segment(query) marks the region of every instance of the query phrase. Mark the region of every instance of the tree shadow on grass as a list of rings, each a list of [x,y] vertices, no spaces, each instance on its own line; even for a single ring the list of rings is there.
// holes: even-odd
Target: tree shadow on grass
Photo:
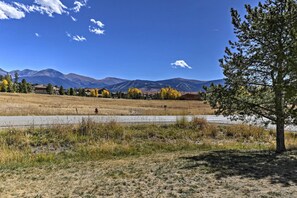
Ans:
[[[284,154],[278,155],[271,151],[213,151],[196,156],[188,157],[182,157],[188,161],[187,165],[183,168],[187,169],[191,169],[199,167],[203,167],[207,170],[214,173],[217,179],[219,179],[234,176],[241,176],[242,178],[261,179],[268,179],[274,184],[279,183],[288,186],[297,184],[297,151],[291,151]]]

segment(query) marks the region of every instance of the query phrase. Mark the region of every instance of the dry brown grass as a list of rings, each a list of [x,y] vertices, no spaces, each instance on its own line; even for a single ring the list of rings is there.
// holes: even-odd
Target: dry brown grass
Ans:
[[[182,152],[155,154],[149,156],[124,158],[124,159],[79,162],[63,165],[52,165],[40,167],[36,167],[22,168],[14,170],[0,170],[0,191],[1,197],[272,197],[296,197],[297,191],[297,178],[294,172],[296,169],[296,152],[278,156],[266,151],[260,152],[255,151],[249,152],[230,151],[206,152],[190,151],[192,152]]]
[[[137,100],[115,99],[93,98],[89,97],[67,96],[57,96],[37,94],[26,94],[0,93],[0,115],[10,116],[11,115],[72,115],[76,114],[83,115],[87,115],[94,114],[95,108],[99,108],[99,115],[187,115],[200,115],[213,114],[213,111],[210,106],[200,101],[183,101],[175,100],[177,101],[157,100]],[[165,111],[164,105],[168,105]]]
[[[162,197],[296,197],[297,176],[296,172],[297,162],[297,151],[290,151],[280,155],[274,153],[275,134],[257,127],[243,125],[227,126],[220,126],[212,125],[201,119],[195,119],[194,121],[178,120],[176,125],[120,125],[114,122],[103,124],[97,124],[88,119],[76,126],[55,126],[48,128],[8,129],[0,131],[0,197]],[[297,146],[297,135],[293,133],[286,133],[287,147]]]
[[[10,167],[30,166],[45,163],[60,163],[65,161],[82,160],[84,161],[117,157],[134,156],[145,155],[154,153],[197,150],[274,150],[275,146],[275,136],[272,132],[256,127],[242,125],[226,126],[218,126],[210,124],[202,119],[196,119],[191,122],[178,120],[175,125],[121,125],[113,122],[102,124],[98,124],[87,118],[77,125],[68,126],[58,125],[47,128],[37,128],[33,127],[25,129],[4,129],[0,131],[0,169],[3,167]],[[297,139],[294,133],[286,133],[286,138],[288,149],[296,148],[297,143]]]

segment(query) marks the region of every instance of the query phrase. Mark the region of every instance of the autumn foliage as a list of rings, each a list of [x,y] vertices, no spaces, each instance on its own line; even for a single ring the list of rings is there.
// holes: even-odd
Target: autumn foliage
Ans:
[[[171,88],[172,87],[168,87],[166,88],[162,88],[160,91],[160,95],[161,99],[179,99],[177,98],[181,97],[181,93],[175,89]]]
[[[90,92],[90,96],[93,97],[98,97],[99,93],[98,94],[98,89],[92,89]]]
[[[110,92],[107,90],[103,90],[102,93],[102,97],[105,98],[109,98],[110,96]]]
[[[129,88],[128,93],[128,97],[134,99],[140,99],[142,94],[142,91],[140,89],[136,88]]]

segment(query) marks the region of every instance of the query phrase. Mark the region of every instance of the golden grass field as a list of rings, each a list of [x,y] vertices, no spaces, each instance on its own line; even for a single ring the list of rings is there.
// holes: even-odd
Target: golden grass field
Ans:
[[[275,132],[258,127],[245,125],[219,126],[207,123],[205,119],[196,119],[190,122],[183,119],[177,120],[175,124],[169,125],[121,125],[115,122],[96,124],[91,119],[83,121],[76,125],[58,125],[45,128],[32,127],[21,129],[0,129],[0,198],[13,197],[186,197],[286,197],[297,197],[297,134],[288,131],[285,135],[288,152],[281,154],[275,154]],[[0,94],[0,115],[59,115],[76,114],[76,107],[79,114],[94,114],[94,109],[99,107],[99,114],[107,115],[145,115],[212,114],[213,112],[208,105],[198,101],[156,101],[91,98],[68,96],[58,96],[27,94]],[[167,111],[163,109],[167,104]]]
[[[0,93],[0,115],[10,116],[11,115],[73,115],[77,114],[82,115],[93,115],[95,108],[98,108],[100,115],[186,115],[200,115],[213,114],[213,111],[210,106],[201,101],[191,101],[169,100],[138,100],[116,99],[94,98],[89,97],[67,96],[48,95],[36,94]],[[163,105],[167,106],[166,111]]]
[[[259,127],[243,125],[222,126],[212,125],[201,119],[196,119],[192,122],[180,121],[173,125],[121,125],[114,122],[103,124],[97,124],[89,120],[78,125],[66,126],[53,126],[48,128],[4,129],[0,130],[0,197],[122,197],[256,197],[296,197],[297,193],[297,152],[293,150],[282,154],[277,154],[273,151],[275,147],[275,133]],[[288,132],[286,136],[287,149],[296,149],[297,141],[297,134]]]

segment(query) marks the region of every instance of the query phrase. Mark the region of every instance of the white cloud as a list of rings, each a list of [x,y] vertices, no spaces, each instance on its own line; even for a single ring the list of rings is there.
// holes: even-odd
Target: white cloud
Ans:
[[[5,3],[5,1],[0,0],[0,20],[3,19],[20,19],[25,17],[25,13],[37,12],[41,14],[46,14],[51,17],[55,14],[60,14],[58,15],[67,14],[69,15],[69,11],[71,11],[76,13],[80,11],[82,7],[88,6],[87,5],[87,0],[78,0],[74,1],[74,7],[72,8],[67,8],[62,2],[62,0],[34,0],[34,2],[32,5],[28,5],[18,2],[12,2],[11,4]],[[72,21],[77,21],[77,19],[72,16],[71,17]],[[103,25],[101,22],[97,24],[99,25]]]
[[[37,37],[39,37],[41,36],[37,33],[35,33],[36,38]]]
[[[21,3],[15,2],[14,3],[18,8],[23,10],[23,11],[28,13],[33,12],[38,12],[42,14],[44,14],[44,8],[43,10],[40,6],[36,5],[29,5],[31,6],[27,5]]]
[[[187,64],[184,60],[178,60],[173,63],[171,63],[172,67],[175,68],[179,68],[177,67],[192,69],[192,67]]]
[[[85,7],[87,4],[87,0],[82,0],[84,1],[75,1],[74,3],[75,7],[72,8],[73,11],[77,13],[78,12],[80,11],[81,7]]]
[[[0,1],[0,20],[3,19],[20,19],[25,17],[25,13],[17,8],[10,4],[8,4],[2,1]]]
[[[76,22],[78,20],[72,16],[70,16],[73,21]]]
[[[67,7],[59,0],[35,0],[34,3],[39,5],[38,9],[35,11],[38,11],[43,14],[44,13],[49,14],[47,15],[51,16],[55,13],[58,14],[69,13],[65,10],[67,10]]]
[[[103,28],[105,25],[100,21],[99,20],[97,21],[94,19],[90,19],[90,21],[98,26],[98,27]]]
[[[67,37],[71,38],[72,37],[70,33],[66,32]]]
[[[46,14],[51,17],[54,15],[52,14],[58,14],[62,15],[63,13],[67,13],[68,15],[67,7],[59,0],[35,0],[33,5],[25,5],[21,3],[15,2],[14,3],[17,7],[28,13],[33,12],[38,12],[42,14]]]
[[[74,40],[79,42],[86,41],[86,38],[82,36],[80,36],[76,35],[72,37],[73,39]]]
[[[89,31],[96,34],[101,35],[103,35],[105,31],[106,30],[102,30],[102,29],[89,26]]]
[[[16,6],[20,9],[21,9],[25,12],[31,12],[30,6],[25,5],[21,3],[15,2],[13,2],[15,5]]]
[[[103,27],[106,26],[100,21],[99,20],[97,21],[94,19],[90,19],[91,22],[95,24],[95,26],[89,26],[89,31],[98,35],[103,35],[105,31],[104,29],[103,31]]]
[[[86,41],[87,39],[85,37],[77,35],[72,36],[70,33],[66,32],[66,36],[70,38],[75,41],[80,42]]]

